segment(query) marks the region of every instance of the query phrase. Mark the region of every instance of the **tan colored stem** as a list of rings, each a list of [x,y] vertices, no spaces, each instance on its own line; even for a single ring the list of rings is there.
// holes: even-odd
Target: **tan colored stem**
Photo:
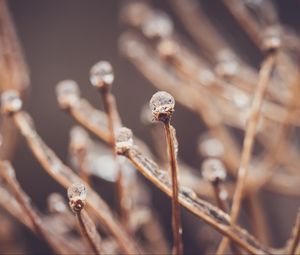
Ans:
[[[86,211],[84,210],[86,209],[82,209],[80,212],[76,213],[76,217],[78,221],[83,237],[86,239],[91,248],[94,253],[95,254],[99,255],[103,252],[101,252],[100,242],[101,244],[101,239],[99,233],[97,232],[95,224],[93,222]]]
[[[257,87],[254,96],[251,108],[250,110],[248,122],[246,128],[242,151],[240,167],[239,166],[238,172],[236,188],[234,193],[233,198],[231,213],[231,224],[235,224],[237,220],[239,213],[241,205],[244,190],[247,177],[254,140],[258,123],[263,100],[264,95],[271,76],[272,71],[275,63],[276,58],[276,54],[273,52],[267,56],[265,60],[262,64],[259,75],[259,79]],[[219,247],[217,254],[224,254],[224,253],[229,242],[229,239],[223,238]]]
[[[173,236],[174,240],[173,253],[177,255],[183,254],[182,231],[180,212],[180,205],[178,200],[179,192],[178,173],[178,169],[176,157],[176,152],[175,152],[173,132],[172,132],[170,123],[168,122],[164,124],[165,130],[168,149],[170,167],[172,179],[172,216]]]
[[[125,254],[139,254],[139,249],[137,245],[122,227],[120,223],[112,216],[112,212],[108,206],[95,191],[79,178],[72,170],[62,163],[60,159],[55,154],[44,142],[39,136],[32,125],[30,123],[29,116],[25,112],[21,111],[13,115],[14,122],[26,140],[29,147],[37,159],[46,171],[60,184],[67,189],[72,183],[79,182],[84,183],[89,189],[89,196],[87,200],[88,204],[102,224],[109,230],[116,240]]]

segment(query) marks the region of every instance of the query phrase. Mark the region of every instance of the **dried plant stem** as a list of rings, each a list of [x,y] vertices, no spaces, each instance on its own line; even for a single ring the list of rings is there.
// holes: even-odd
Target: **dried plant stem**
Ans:
[[[292,255],[297,254],[299,254],[296,252],[298,245],[299,247],[300,237],[300,211],[298,211],[296,222],[292,232],[292,235],[289,242],[287,244],[287,250],[288,254]]]
[[[261,49],[261,34],[260,32],[261,30],[257,23],[252,18],[246,10],[244,5],[240,2],[235,0],[223,0],[224,3],[233,16],[235,17],[238,22],[245,30],[248,34],[251,39],[258,49]]]
[[[7,89],[13,89],[18,90],[24,97],[24,93],[28,87],[29,81],[28,72],[14,27],[7,5],[7,1],[1,0],[0,3],[0,46],[1,50],[0,59],[0,69],[2,70],[0,74],[0,92],[1,92]],[[0,159],[11,159],[18,139],[17,131],[12,122],[11,119],[5,116],[1,116],[1,123],[0,127],[2,138],[2,144],[0,148]]]
[[[80,210],[82,211],[76,213],[76,217],[78,221],[82,234],[87,241],[91,248],[95,254],[99,255],[102,253],[101,250],[100,244],[101,242],[101,238],[97,230],[95,225],[89,216],[85,209]]]
[[[264,95],[271,76],[272,71],[275,63],[276,57],[276,51],[272,51],[266,58],[261,67],[259,74],[259,79],[257,87],[254,96],[245,133],[245,137],[244,139],[240,166],[238,172],[236,188],[233,197],[231,212],[231,220],[232,224],[235,224],[237,220],[241,204],[248,171],[255,136],[258,123]],[[224,254],[229,241],[227,238],[223,238],[219,247],[217,254]]]
[[[214,192],[215,199],[218,207],[225,212],[229,211],[228,210],[228,203],[227,199],[222,199],[221,194],[222,190],[222,186],[221,188],[220,183],[212,183],[212,185]]]
[[[42,140],[38,135],[33,126],[30,124],[29,117],[25,112],[19,111],[12,115],[16,125],[25,138],[30,149],[32,150],[33,154],[48,173],[59,183],[67,189],[72,183],[79,182],[83,182],[71,169],[64,165],[61,161],[55,154]],[[105,227],[109,230],[116,240],[125,254],[139,254],[139,249],[137,245],[126,232],[119,223],[113,216],[108,206],[92,188],[89,188],[89,198],[86,200],[97,217]]]
[[[115,150],[116,146],[115,135],[115,131],[121,126],[116,104],[115,99],[108,88],[109,87],[105,87],[100,90],[102,98],[104,109],[107,115],[108,123],[108,128],[110,135],[110,143],[113,153],[115,160],[117,171],[117,176],[116,187],[118,200],[118,206],[120,217],[124,225],[128,228],[128,221],[130,213],[127,205],[126,207],[126,193],[123,174],[122,172],[122,168]]]
[[[179,203],[188,210],[198,217],[229,238],[242,248],[252,254],[257,254],[261,253],[266,254],[279,254],[283,251],[265,247],[261,244],[244,229],[242,229],[237,226],[230,226],[230,216],[218,209],[209,203],[200,199],[193,191],[182,187],[179,192]],[[165,170],[160,170],[154,162],[143,155],[136,149],[131,148],[125,155],[140,172],[150,181],[170,197],[172,196],[172,187],[170,182],[166,176]]]
[[[6,188],[0,186],[0,206],[3,208],[11,215],[17,220],[33,232],[37,234],[33,225],[31,221],[28,217],[23,211],[22,207],[20,205],[16,200],[14,195],[9,192]],[[79,245],[79,240],[76,240],[76,243],[70,243],[66,236],[58,235],[57,234],[52,224],[47,224],[47,228],[44,228],[44,230],[55,245],[59,250],[56,251],[60,254],[82,254],[86,251]],[[29,199],[27,196],[26,198],[28,201]],[[31,208],[33,211],[35,210]],[[38,213],[35,214],[39,215]]]
[[[171,129],[172,128],[169,121],[165,122],[167,123],[164,123],[165,130],[169,155],[170,168],[171,172],[172,180],[172,219],[173,233],[174,243],[173,252],[178,255],[183,254],[182,231],[180,212],[180,205],[178,200],[179,192],[178,173],[178,169],[176,155],[174,142],[175,138],[174,139],[174,134]]]

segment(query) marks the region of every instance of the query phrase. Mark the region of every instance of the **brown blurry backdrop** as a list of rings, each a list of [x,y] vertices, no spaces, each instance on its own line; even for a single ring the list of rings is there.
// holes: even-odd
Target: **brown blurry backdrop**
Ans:
[[[148,132],[140,122],[139,117],[141,108],[149,99],[155,90],[130,63],[120,56],[117,48],[118,37],[123,29],[118,17],[121,1],[116,0],[9,0],[9,6],[12,13],[31,74],[31,87],[29,99],[26,104],[26,109],[32,114],[39,132],[48,145],[55,150],[66,163],[67,156],[68,130],[74,123],[71,118],[58,108],[54,90],[57,82],[63,79],[74,79],[79,83],[83,96],[87,98],[96,106],[101,107],[100,97],[90,85],[88,80],[89,68],[99,60],[109,60],[114,67],[116,80],[113,89],[118,101],[119,109],[124,123],[147,142],[150,143]],[[14,160],[18,178],[24,188],[30,195],[34,203],[38,205],[41,210],[45,210],[47,193],[55,191],[66,192],[45,173],[26,147],[22,139]],[[203,130],[200,123],[193,114],[177,105],[174,120],[174,124],[177,130],[180,147],[180,154],[183,159],[193,165],[199,168],[200,162],[195,153],[197,135]],[[229,29],[228,37],[235,42],[239,52],[243,52],[246,60],[257,66],[261,58],[248,41],[246,36],[233,21],[218,0],[214,1],[206,1],[207,9],[213,16],[213,21],[217,24],[222,24],[221,29]],[[271,207],[266,208],[274,224],[275,241],[277,245],[282,244],[287,237],[295,216],[299,201],[295,199],[285,200],[272,200]],[[294,1],[281,1],[279,6],[283,20],[297,26],[297,14],[300,10]],[[31,252],[38,252],[43,250],[43,245],[30,235],[27,241]],[[157,0],[153,3],[173,14],[166,1]],[[279,222],[283,213],[290,216],[283,222]],[[271,194],[264,194],[267,199],[272,198]],[[180,23],[176,20],[176,26],[181,30]],[[160,192],[156,191],[155,196],[161,196]],[[185,239],[189,239],[189,235],[188,230]],[[158,205],[161,199],[155,198]],[[169,201],[163,197],[161,201]],[[192,222],[193,218],[185,221]],[[193,246],[193,241],[188,244]]]

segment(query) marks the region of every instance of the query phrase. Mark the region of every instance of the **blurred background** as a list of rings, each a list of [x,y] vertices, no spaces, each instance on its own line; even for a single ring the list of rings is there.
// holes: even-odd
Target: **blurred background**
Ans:
[[[119,18],[119,13],[122,1],[118,0],[33,0],[9,0],[8,4],[14,20],[30,71],[31,85],[29,98],[26,103],[26,108],[34,118],[37,129],[48,145],[67,163],[69,130],[74,123],[70,117],[59,109],[55,94],[55,85],[62,79],[73,79],[79,83],[83,95],[96,107],[102,108],[100,97],[89,83],[89,68],[99,60],[107,60],[112,63],[115,73],[115,81],[113,89],[124,124],[133,130],[136,135],[151,145],[151,141],[148,130],[140,123],[140,110],[156,90],[128,61],[119,54],[118,47],[118,39],[123,28]],[[14,160],[14,165],[17,171],[17,176],[23,187],[41,211],[46,211],[46,197],[51,192],[58,191],[65,195],[65,191],[48,176],[33,157],[21,138]],[[246,34],[239,29],[220,1],[208,1],[203,1],[213,21],[221,29],[227,29],[229,38],[243,55],[246,61],[258,68],[261,57],[247,38]],[[197,117],[177,104],[174,121],[180,146],[180,155],[182,159],[195,167],[199,168],[201,162],[196,153],[196,139],[203,128]],[[273,227],[274,235],[273,243],[277,246],[283,245],[288,236],[299,205],[299,199],[289,199],[280,198],[271,200],[270,206],[266,208],[270,222],[276,222]],[[292,25],[295,29],[299,29],[299,17],[300,5],[295,1],[276,1],[283,22]],[[40,253],[45,250],[44,244],[24,229],[23,232],[28,234],[23,240],[29,252]],[[154,205],[161,209],[164,201],[165,212],[161,215],[162,219],[170,213],[169,200],[154,188]],[[184,32],[179,22],[174,15],[167,1],[158,1],[151,1],[156,6],[165,10],[173,16],[177,30]],[[188,250],[193,251],[197,241],[187,229],[184,239],[189,240],[186,245]],[[187,216],[183,222],[190,225],[195,219]],[[170,225],[167,219],[166,233],[170,236]],[[272,198],[272,194],[264,194],[264,199]],[[283,214],[289,217],[282,217]]]

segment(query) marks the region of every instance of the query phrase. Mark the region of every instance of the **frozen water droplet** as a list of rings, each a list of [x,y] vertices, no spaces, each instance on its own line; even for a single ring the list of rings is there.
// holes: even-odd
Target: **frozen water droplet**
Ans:
[[[150,101],[149,105],[153,115],[156,120],[165,121],[170,118],[171,114],[174,112],[175,102],[174,98],[168,93],[164,91],[159,91],[154,94],[150,100]]]
[[[59,105],[63,108],[67,108],[73,105],[78,102],[80,95],[80,93],[78,85],[75,81],[71,80],[64,80],[60,82],[59,82],[56,87],[56,92]]]
[[[64,200],[62,196],[58,193],[53,193],[49,195],[47,200],[48,206],[49,211],[52,213],[60,213],[65,212],[67,208]]]
[[[128,151],[133,145],[133,135],[131,130],[125,127],[121,127],[117,132],[116,137],[116,147],[117,153],[122,154]]]
[[[161,11],[155,11],[150,14],[146,18],[143,24],[142,25],[142,31],[146,37],[152,38],[157,37],[163,38],[169,36],[173,33],[174,27],[173,23],[170,18],[167,14]]]
[[[201,155],[207,157],[222,157],[224,153],[224,147],[222,143],[217,139],[209,135],[205,135],[199,138],[200,142],[199,140],[198,150]]]
[[[84,184],[80,183],[73,183],[68,189],[67,194],[68,192],[68,197],[71,203],[73,201],[75,202],[79,200],[84,201],[86,200],[87,192],[87,190]]]
[[[214,83],[215,81],[215,76],[212,71],[211,71],[208,69],[203,69],[199,71],[197,75],[197,80],[203,85],[208,86]]]
[[[278,49],[281,45],[280,31],[278,28],[274,27],[270,27],[264,32],[263,39],[263,43],[262,41],[263,46],[262,46],[264,50],[268,51]]]
[[[79,126],[73,126],[70,132],[71,144],[71,146],[74,151],[83,150],[86,148],[89,140],[89,138],[88,134],[85,130],[85,129]]]
[[[19,111],[22,107],[22,101],[20,98],[19,92],[15,90],[7,90],[3,92],[1,96],[1,109],[3,113],[11,113]]]
[[[237,91],[233,93],[233,96],[232,94],[234,104],[239,108],[245,108],[249,106],[250,104],[250,99],[246,94],[242,92]]]
[[[97,63],[91,68],[90,75],[90,81],[92,85],[96,87],[101,88],[107,85],[111,85],[112,84],[114,80],[114,76],[113,69],[110,63],[106,61],[101,61]]]
[[[226,172],[225,168],[223,164],[220,160],[216,159],[207,159],[203,162],[202,167],[202,177],[208,181],[213,182],[221,180],[221,181],[225,180],[226,176]]]

